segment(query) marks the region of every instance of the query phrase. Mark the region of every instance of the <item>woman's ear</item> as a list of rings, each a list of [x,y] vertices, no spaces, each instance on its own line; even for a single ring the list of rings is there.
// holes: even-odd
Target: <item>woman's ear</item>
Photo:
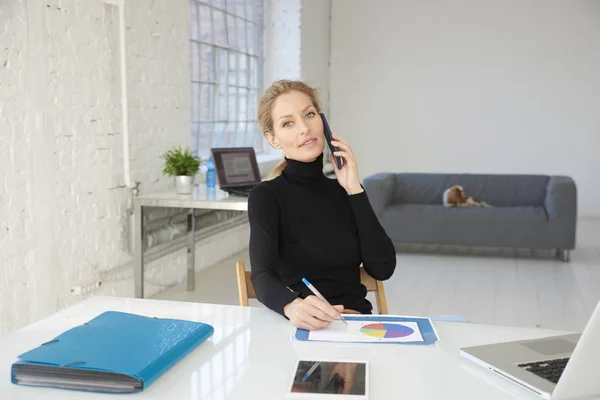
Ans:
[[[274,136],[271,132],[265,132],[265,136],[269,142],[271,146],[277,149],[281,149],[281,147],[277,142]]]

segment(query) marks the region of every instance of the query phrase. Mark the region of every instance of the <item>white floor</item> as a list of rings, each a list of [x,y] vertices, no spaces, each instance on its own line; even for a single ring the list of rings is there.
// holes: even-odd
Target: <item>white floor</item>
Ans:
[[[458,314],[478,323],[550,328],[581,331],[600,297],[600,220],[583,219],[578,222],[577,250],[571,252],[571,260],[568,264],[555,259],[549,252],[524,250],[516,252],[510,250],[478,249],[424,248],[399,249],[396,273],[385,285],[388,306],[390,314],[418,315],[433,316],[443,314]],[[155,297],[161,299],[227,304],[238,304],[235,260],[242,259],[249,267],[248,254],[244,252],[196,275],[196,289],[188,293],[185,283],[168,289]],[[251,305],[261,306],[257,301],[251,301]]]

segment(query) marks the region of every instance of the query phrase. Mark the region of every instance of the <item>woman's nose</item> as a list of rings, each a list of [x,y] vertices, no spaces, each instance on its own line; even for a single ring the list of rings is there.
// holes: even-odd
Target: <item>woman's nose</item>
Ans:
[[[299,129],[301,134],[305,134],[309,132],[309,126],[307,122],[303,119],[302,118],[298,124]]]

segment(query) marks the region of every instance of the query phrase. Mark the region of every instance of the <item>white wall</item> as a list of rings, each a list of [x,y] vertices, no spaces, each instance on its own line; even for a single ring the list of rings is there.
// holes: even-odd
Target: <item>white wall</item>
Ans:
[[[322,109],[326,113],[328,112],[329,96],[329,73],[330,39],[331,0],[303,0],[301,10],[301,78],[312,86],[318,89]]]
[[[332,0],[332,48],[330,77],[331,127],[349,140],[357,155],[362,178],[379,171],[469,172],[564,174],[573,176],[579,186],[579,215],[600,216],[600,183],[598,176],[600,161],[600,2],[593,0],[463,1],[357,0]]]

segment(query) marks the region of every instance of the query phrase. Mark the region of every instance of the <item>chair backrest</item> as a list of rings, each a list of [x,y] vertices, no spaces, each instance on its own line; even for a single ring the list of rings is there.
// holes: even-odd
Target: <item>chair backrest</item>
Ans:
[[[249,298],[257,298],[251,280],[251,272],[245,270],[245,263],[239,260],[236,264],[239,300],[241,306],[249,306],[248,302]],[[375,292],[377,310],[379,314],[388,314],[387,305],[383,283],[369,276],[362,266],[360,268],[361,283],[366,287],[367,292]]]

